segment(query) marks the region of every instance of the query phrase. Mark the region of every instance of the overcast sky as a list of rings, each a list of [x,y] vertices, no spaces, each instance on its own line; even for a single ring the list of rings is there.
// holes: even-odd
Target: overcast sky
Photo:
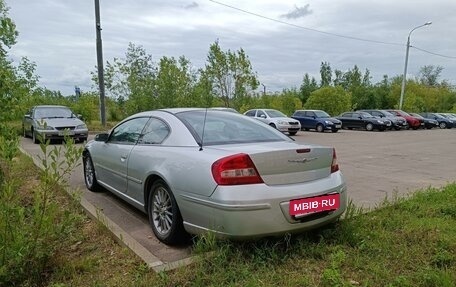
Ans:
[[[456,86],[456,0],[388,0],[376,1],[354,0],[310,0],[306,1],[270,0],[253,1],[223,0],[216,2],[208,0],[137,0],[133,1],[117,0],[100,0],[104,60],[112,61],[114,57],[124,57],[129,42],[143,46],[157,63],[162,56],[187,57],[197,69],[204,66],[210,45],[218,39],[223,50],[244,48],[261,82],[270,91],[278,91],[300,85],[304,74],[308,73],[319,80],[319,69],[322,61],[330,62],[331,68],[346,71],[356,65],[362,70],[370,69],[373,82],[381,81],[382,75],[396,76],[403,74],[407,36],[411,29],[432,20],[432,25],[416,29],[411,36],[411,45],[430,52],[448,56],[453,58],[436,56],[413,48],[409,50],[408,77],[415,77],[423,65],[443,66],[442,78]],[[5,0],[10,9],[10,16],[15,22],[19,33],[18,42],[10,51],[11,58],[17,62],[23,55],[36,63],[41,85],[54,90],[60,90],[64,94],[73,94],[76,84],[84,91],[93,89],[90,73],[96,69],[96,45],[94,0]],[[228,5],[254,14],[250,14],[223,5]]]

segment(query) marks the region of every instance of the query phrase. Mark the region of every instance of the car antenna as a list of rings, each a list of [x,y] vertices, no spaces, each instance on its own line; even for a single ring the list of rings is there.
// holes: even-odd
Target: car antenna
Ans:
[[[207,117],[208,108],[206,106],[205,112],[203,124],[202,135],[201,139],[201,143],[199,151],[202,151],[203,149],[204,136],[205,132],[206,119]]]

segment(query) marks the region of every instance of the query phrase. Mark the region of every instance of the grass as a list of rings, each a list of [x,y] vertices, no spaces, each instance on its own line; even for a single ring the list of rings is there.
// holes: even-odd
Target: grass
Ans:
[[[432,188],[418,192],[409,198],[385,203],[373,212],[365,213],[351,205],[344,220],[323,228],[295,236],[286,236],[279,238],[269,238],[253,242],[236,242],[216,240],[213,236],[207,235],[197,239],[193,246],[195,254],[201,255],[202,259],[184,268],[157,274],[147,268],[141,260],[129,250],[117,244],[105,228],[85,215],[75,201],[62,190],[56,193],[53,199],[60,207],[61,214],[72,219],[66,228],[64,237],[55,242],[47,242],[52,255],[38,279],[34,277],[21,283],[22,286],[454,286],[456,279],[456,184],[450,184],[440,190]],[[16,185],[22,204],[32,206],[33,197],[31,192],[39,180],[39,172],[28,157],[18,156],[14,160],[8,176],[22,179]]]

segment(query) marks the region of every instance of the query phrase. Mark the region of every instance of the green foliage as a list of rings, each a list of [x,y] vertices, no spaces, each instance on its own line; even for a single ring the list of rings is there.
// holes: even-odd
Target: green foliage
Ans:
[[[2,129],[0,136],[0,166],[3,176],[0,193],[0,286],[9,286],[35,284],[43,279],[42,275],[48,268],[49,260],[64,240],[72,223],[72,219],[69,214],[60,209],[56,200],[58,190],[56,186],[66,184],[68,175],[77,165],[82,152],[81,148],[77,148],[71,139],[66,139],[65,145],[49,150],[48,143],[39,145],[43,153],[42,163],[43,170],[38,184],[27,191],[32,193],[25,196],[18,191],[21,184],[21,176],[17,173],[30,171],[30,167],[16,166],[14,159],[17,154],[18,139],[11,136],[12,133]]]
[[[301,101],[301,107],[303,107],[312,92],[318,89],[318,85],[314,77],[310,78],[310,77],[307,72],[304,76],[299,92],[299,98]]]
[[[0,57],[3,58],[6,54],[6,48],[9,48],[16,43],[16,39],[18,35],[14,21],[9,17],[8,12],[8,8],[4,0],[0,0]]]
[[[308,109],[317,109],[325,111],[331,115],[335,116],[340,114],[346,111],[351,110],[352,105],[351,98],[350,94],[343,90],[343,88],[339,86],[340,87],[324,87],[312,92],[309,98],[306,103],[305,108]]]
[[[332,70],[329,62],[321,62],[320,71],[321,82],[320,83],[320,87],[325,87],[330,85],[332,81]]]
[[[202,104],[198,97],[193,97],[192,92],[196,76],[190,69],[190,61],[182,56],[178,61],[174,58],[162,57],[160,60],[158,72],[155,86],[157,98],[157,108],[189,107],[196,106],[201,106]]]
[[[239,98],[247,96],[249,92],[255,90],[259,84],[256,73],[253,72],[252,66],[248,57],[243,49],[233,52],[229,50],[224,52],[219,45],[218,41],[210,46],[207,58],[207,62],[204,73],[211,85],[213,93],[219,96],[223,101],[225,107],[230,107],[230,102],[232,101],[236,102]],[[239,108],[239,106],[234,106],[234,108]]]

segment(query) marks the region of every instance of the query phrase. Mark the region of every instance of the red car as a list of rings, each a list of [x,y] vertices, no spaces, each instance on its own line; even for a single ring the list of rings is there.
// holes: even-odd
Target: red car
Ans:
[[[399,116],[405,118],[409,127],[415,130],[421,127],[421,125],[424,125],[424,122],[421,122],[420,120],[401,110],[389,110],[387,111],[397,116]]]

